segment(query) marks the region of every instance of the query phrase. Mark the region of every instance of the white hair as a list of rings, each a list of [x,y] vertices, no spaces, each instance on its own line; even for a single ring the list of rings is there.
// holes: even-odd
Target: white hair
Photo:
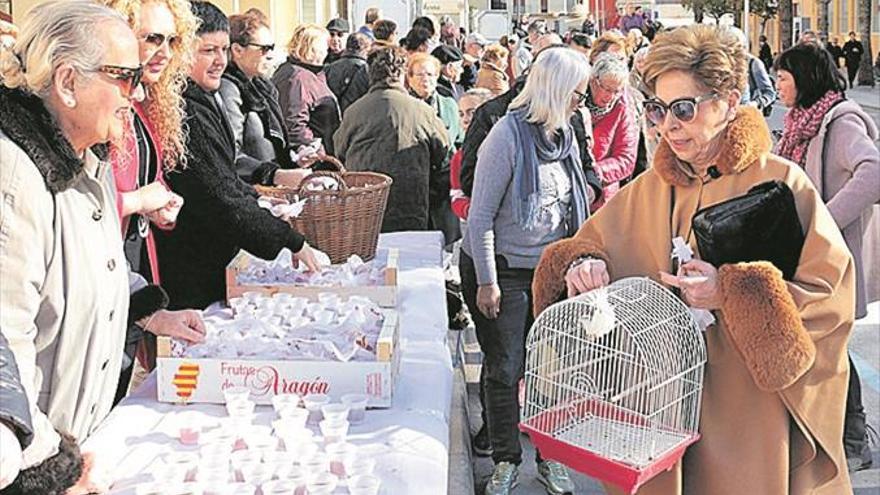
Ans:
[[[629,75],[629,70],[626,62],[613,54],[605,52],[598,55],[593,62],[593,78],[596,80],[604,80],[608,79],[616,81],[625,81]]]
[[[52,85],[55,71],[60,64],[68,63],[81,74],[95,71],[101,64],[107,48],[94,33],[100,32],[99,25],[114,20],[128,27],[125,17],[119,12],[89,0],[50,0],[35,6],[25,18],[15,44],[11,50],[0,48],[0,83],[9,88],[19,88],[44,98]]]
[[[524,88],[511,103],[510,108],[525,108],[527,112],[527,120],[531,123],[543,125],[549,133],[566,126],[570,115],[570,107],[575,89],[585,80],[589,78],[590,72],[589,64],[583,55],[567,47],[551,47],[541,51],[530,68]]]

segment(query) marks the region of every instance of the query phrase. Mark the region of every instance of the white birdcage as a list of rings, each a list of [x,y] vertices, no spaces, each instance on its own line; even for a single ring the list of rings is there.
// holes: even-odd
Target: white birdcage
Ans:
[[[525,393],[522,409],[520,429],[527,433],[545,458],[559,461],[580,472],[617,485],[632,493],[653,476],[673,466],[682,456],[686,447],[698,439],[698,424],[706,349],[701,332],[688,307],[667,289],[647,278],[626,278],[605,287],[553,305],[539,315],[528,336],[525,375]]]

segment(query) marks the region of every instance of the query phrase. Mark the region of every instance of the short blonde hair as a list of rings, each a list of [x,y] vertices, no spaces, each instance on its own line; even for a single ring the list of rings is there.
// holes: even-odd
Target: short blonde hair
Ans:
[[[430,54],[421,52],[410,54],[407,60],[406,68],[407,74],[412,74],[413,69],[418,66],[427,64],[434,68],[438,75],[441,67],[441,64],[439,60]]]
[[[481,61],[496,64],[496,65],[507,60],[509,54],[509,50],[500,44],[495,43],[490,45],[485,48]]]
[[[315,24],[302,24],[295,29],[287,46],[288,53],[295,59],[307,63],[314,63],[316,58],[315,45],[318,41],[323,39],[325,43],[329,41],[330,34],[325,28]]]
[[[708,25],[692,25],[677,28],[669,32],[658,34],[644,62],[644,82],[651,93],[655,92],[657,79],[664,73],[677,70],[689,73],[705,88],[717,91],[720,95],[725,96],[735,90],[742,92],[746,87],[748,59],[745,48],[736,35],[729,30]]]
[[[100,67],[107,48],[95,34],[101,24],[116,21],[127,27],[125,18],[117,12],[88,0],[50,0],[34,7],[25,18],[13,49],[0,47],[0,83],[7,88],[18,88],[43,98],[48,97],[58,65],[69,63],[80,74],[92,73]]]
[[[601,53],[607,52],[611,46],[618,46],[625,57],[628,50],[626,38],[619,32],[615,31],[606,31],[594,42],[592,48],[590,56],[590,63],[592,64],[597,56]]]
[[[575,89],[590,76],[590,67],[584,55],[567,47],[550,47],[540,52],[531,66],[524,88],[510,104],[510,109],[521,108],[526,109],[528,122],[542,125],[549,133],[568,125],[571,104]]]

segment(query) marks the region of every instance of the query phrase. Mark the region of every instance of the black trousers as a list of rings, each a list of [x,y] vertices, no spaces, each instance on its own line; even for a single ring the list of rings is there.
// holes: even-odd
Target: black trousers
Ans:
[[[850,371],[846,404],[846,408],[844,430],[844,442],[845,452],[848,457],[857,455],[861,453],[867,440],[866,437],[866,417],[862,401],[860,379],[856,368],[850,356],[849,361]]]
[[[856,78],[858,72],[859,66],[857,63],[851,65],[847,63],[847,69],[849,86],[851,90],[854,86],[854,82]]]
[[[481,383],[484,400],[484,415],[493,449],[493,461],[520,464],[522,460],[522,448],[520,443],[518,426],[519,420],[518,385],[524,373],[526,339],[533,320],[531,285],[534,272],[529,269],[510,269],[503,257],[496,258],[498,284],[501,291],[501,307],[498,317],[494,320],[486,319],[476,306],[477,283],[473,260],[462,251],[459,265],[465,301],[469,308],[473,308],[472,315],[476,328],[477,337],[484,354]]]

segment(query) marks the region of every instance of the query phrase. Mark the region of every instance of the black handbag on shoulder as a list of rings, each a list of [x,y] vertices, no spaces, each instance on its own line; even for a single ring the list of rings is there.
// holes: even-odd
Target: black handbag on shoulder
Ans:
[[[757,261],[770,261],[782,272],[784,279],[791,280],[795,274],[805,239],[791,189],[783,181],[769,181],[754,186],[744,195],[698,210],[694,215],[692,224],[701,258],[716,267],[730,263]]]

